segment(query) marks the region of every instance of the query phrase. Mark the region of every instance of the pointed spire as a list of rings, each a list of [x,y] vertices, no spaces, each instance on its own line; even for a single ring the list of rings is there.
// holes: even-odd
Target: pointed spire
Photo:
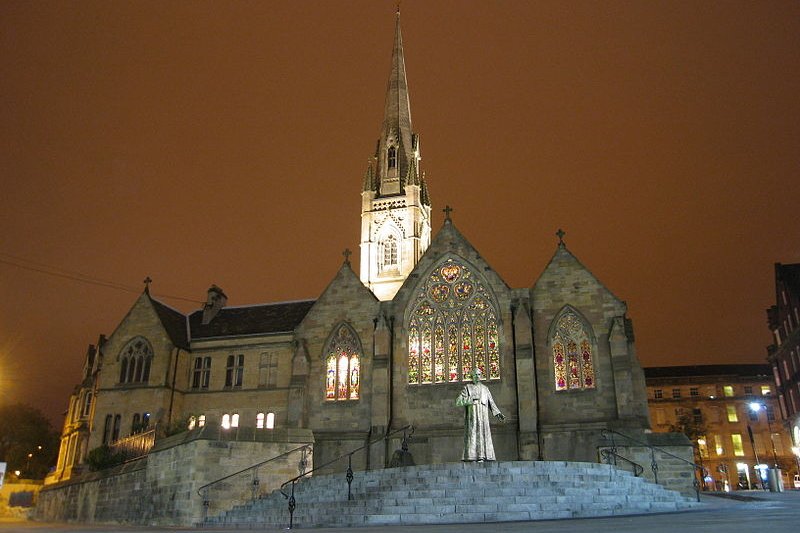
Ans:
[[[409,97],[400,24],[400,13],[398,8],[396,21],[394,45],[392,53],[391,68],[386,94],[383,123],[378,148],[377,180],[380,191],[375,191],[382,195],[394,195],[403,193],[404,181],[409,182],[408,172],[412,158],[416,162],[419,158],[418,142],[412,128]],[[416,175],[412,181],[417,180]]]

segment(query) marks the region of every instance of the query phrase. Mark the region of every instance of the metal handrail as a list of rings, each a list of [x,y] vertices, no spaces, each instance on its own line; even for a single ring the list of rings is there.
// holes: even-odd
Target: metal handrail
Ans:
[[[656,450],[693,467],[694,470],[699,470],[703,479],[708,474],[708,470],[703,466],[687,460],[663,449],[641,441],[612,429],[601,429],[601,435],[604,439],[611,440],[612,445],[611,449],[616,455],[616,443],[614,442],[613,435],[616,434],[642,446],[649,448],[651,453],[651,470],[653,471],[655,483],[658,483],[658,465],[654,455]],[[696,494],[696,498],[699,503],[700,500],[700,484],[696,476],[693,476],[693,484]]]
[[[606,464],[611,464],[610,456],[614,456],[614,463],[616,466],[616,459],[620,459],[632,465],[634,469],[633,473],[635,477],[639,477],[644,471],[644,467],[638,463],[635,462],[619,454],[615,451],[611,449],[604,449],[600,452],[606,461]]]
[[[198,495],[202,496],[201,491],[227,479],[234,477],[247,471],[261,466],[275,460],[305,448],[312,448],[312,444],[305,444],[303,445],[266,460],[260,462],[233,473],[220,478],[200,487],[197,489]]]
[[[311,470],[304,472],[297,476],[283,483],[280,487],[280,492],[288,501],[288,508],[290,515],[290,521],[288,529],[293,529],[293,514],[296,507],[295,490],[295,484],[301,479],[346,457],[348,458],[348,466],[345,478],[348,484],[348,500],[352,500],[351,485],[354,478],[352,467],[352,455],[382,441],[386,440],[391,436],[403,432],[402,450],[407,451],[408,449],[407,443],[413,434],[414,430],[414,426],[410,424],[396,430],[387,433],[382,437],[369,442],[351,451],[321,465],[315,466]],[[291,483],[291,493],[287,494],[283,489]],[[406,430],[411,430],[407,435]]]

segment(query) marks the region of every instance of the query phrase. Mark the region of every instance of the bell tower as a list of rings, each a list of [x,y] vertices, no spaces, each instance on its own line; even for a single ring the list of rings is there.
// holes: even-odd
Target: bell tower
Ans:
[[[424,174],[420,172],[419,164],[421,159],[418,135],[412,129],[409,99],[400,26],[400,13],[398,9],[397,14],[394,44],[381,133],[374,156],[370,159],[364,177],[362,190],[360,279],[381,301],[392,299],[429,245],[431,240],[430,203]]]

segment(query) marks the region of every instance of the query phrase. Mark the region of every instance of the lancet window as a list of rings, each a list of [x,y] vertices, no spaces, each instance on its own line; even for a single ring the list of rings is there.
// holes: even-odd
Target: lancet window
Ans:
[[[329,341],[325,351],[326,377],[326,400],[330,401],[345,400],[357,400],[360,396],[360,364],[361,354],[360,343],[356,334],[351,327],[346,324],[340,324]]]
[[[589,327],[572,309],[568,309],[558,317],[555,329],[551,338],[551,344],[553,352],[554,375],[555,387],[557,391],[577,389],[595,389],[595,373],[593,361],[592,343],[589,333]]]
[[[388,148],[387,157],[388,168],[391,169],[395,168],[397,165],[397,149],[393,146]]]
[[[120,370],[119,383],[147,383],[149,379],[149,374],[153,356],[153,351],[148,341],[140,337],[132,340],[123,349],[120,354]]]
[[[385,270],[399,267],[398,266],[398,243],[397,238],[393,235],[389,235],[381,241],[379,250],[380,254],[380,260],[381,268]]]
[[[472,370],[477,368],[486,380],[500,379],[499,326],[497,308],[494,298],[476,273],[460,261],[449,259],[434,270],[417,290],[408,321],[408,384],[420,384],[468,381]]]

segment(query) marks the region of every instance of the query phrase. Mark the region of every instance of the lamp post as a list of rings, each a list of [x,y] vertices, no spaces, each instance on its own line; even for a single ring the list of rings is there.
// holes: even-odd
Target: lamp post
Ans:
[[[773,468],[778,469],[776,449],[775,445],[772,431],[771,424],[768,413],[766,411],[766,406],[758,402],[750,402],[750,408],[754,413],[758,413],[762,408],[765,410],[765,416],[767,420],[768,428],[771,444],[773,459]]]

